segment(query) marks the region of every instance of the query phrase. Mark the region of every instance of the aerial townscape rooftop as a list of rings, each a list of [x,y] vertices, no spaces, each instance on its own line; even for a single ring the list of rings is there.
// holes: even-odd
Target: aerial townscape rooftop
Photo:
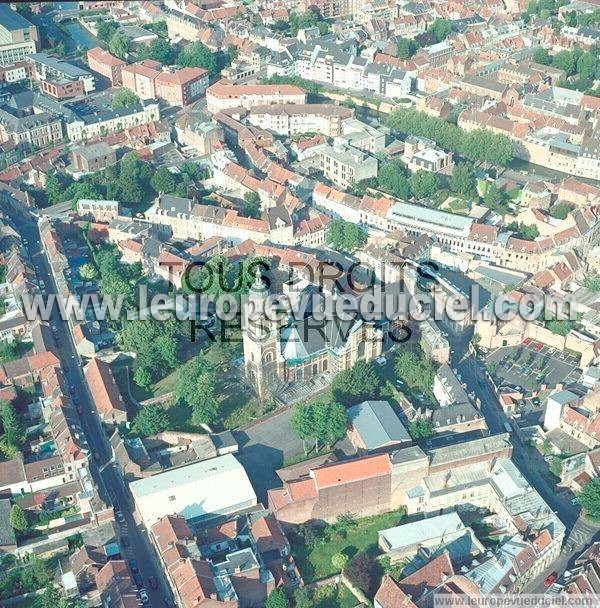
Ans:
[[[468,605],[588,606],[600,596],[600,0],[91,0],[0,3],[0,606],[43,608],[428,608]]]

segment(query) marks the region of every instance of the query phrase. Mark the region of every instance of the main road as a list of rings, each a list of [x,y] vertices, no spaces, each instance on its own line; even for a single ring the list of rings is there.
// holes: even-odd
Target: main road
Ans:
[[[57,347],[63,370],[73,396],[77,398],[81,406],[80,421],[91,451],[96,456],[90,457],[90,470],[101,498],[121,511],[125,520],[121,527],[121,537],[126,537],[128,541],[128,548],[121,542],[124,558],[135,559],[152,607],[168,606],[172,605],[172,596],[164,575],[144,530],[134,516],[134,507],[126,484],[119,469],[114,463],[112,451],[107,435],[98,416],[82,371],[82,363],[75,348],[68,323],[60,317],[58,310],[53,310],[50,322],[56,327],[59,340]],[[46,254],[41,245],[39,228],[33,220],[25,221],[19,219],[18,226],[19,232],[27,242],[28,251],[38,279],[43,280],[48,295],[57,293],[56,287]],[[157,589],[153,589],[148,582],[151,576],[157,581]]]
[[[533,593],[540,593],[544,591],[543,581],[553,570],[560,575],[569,567],[576,556],[593,541],[600,529],[583,518],[580,507],[571,503],[571,498],[566,492],[557,492],[555,487],[548,482],[546,476],[541,474],[541,467],[546,466],[541,458],[531,454],[530,450],[522,444],[519,438],[513,433],[511,440],[513,447],[512,458],[527,481],[533,486],[566,526],[565,540],[562,551],[557,560],[541,575],[530,584],[526,591]],[[472,333],[472,329],[459,334],[454,333],[451,339],[452,349],[452,365],[460,375],[469,392],[473,391],[481,403],[481,409],[491,434],[505,432],[505,424],[509,419],[500,407],[498,398],[487,376],[483,363],[470,352],[469,343]]]

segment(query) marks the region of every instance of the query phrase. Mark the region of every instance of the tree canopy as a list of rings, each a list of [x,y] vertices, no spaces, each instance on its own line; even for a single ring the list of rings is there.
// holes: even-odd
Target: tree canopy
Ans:
[[[445,149],[459,154],[472,161],[484,161],[493,165],[505,166],[513,159],[513,143],[506,136],[494,133],[484,129],[478,129],[467,133],[458,127],[441,118],[431,117],[424,113],[411,108],[400,108],[393,111],[389,116],[386,123],[389,128],[398,133],[418,135],[429,138]]]
[[[600,520],[600,478],[595,478],[585,484],[577,499],[579,504],[583,507],[589,516],[595,520]]]
[[[143,436],[150,436],[166,430],[169,426],[169,419],[167,411],[158,405],[146,405],[136,415],[133,422],[133,427],[136,432]]]
[[[381,383],[379,376],[372,362],[361,361],[356,363],[351,369],[340,372],[334,379],[331,386],[334,400],[346,406],[354,405],[368,399],[377,398],[379,394]]]
[[[332,248],[341,251],[345,251],[352,252],[359,248],[365,243],[367,236],[365,231],[358,225],[344,220],[340,218],[335,218],[330,223],[327,230],[327,242]]]
[[[116,93],[113,98],[112,105],[113,109],[116,109],[130,106],[136,104],[140,104],[140,99],[134,92],[127,88],[121,88]]]
[[[138,61],[149,59],[156,61],[164,65],[168,65],[172,63],[175,58],[174,48],[166,38],[157,38],[148,44],[139,46],[137,53],[137,57]]]
[[[206,69],[212,77],[219,72],[216,55],[201,42],[193,42],[188,44],[181,50],[176,59],[177,66],[186,67],[200,67]]]
[[[273,589],[269,595],[265,604],[265,608],[289,608],[289,602],[285,590],[281,587]]]
[[[19,532],[21,533],[25,531],[29,528],[29,524],[26,515],[24,511],[18,504],[14,504],[11,509],[9,516],[9,523],[15,532]]]
[[[215,395],[216,383],[216,372],[214,367],[204,356],[200,355],[189,361],[180,368],[174,392],[177,400],[190,407],[192,411],[192,420],[197,424],[211,424],[217,420],[219,406]]]
[[[408,431],[410,435],[413,440],[430,437],[433,433],[433,427],[430,421],[426,419],[422,418],[416,418],[409,422]]]
[[[330,399],[321,399],[314,402],[299,405],[295,407],[290,424],[293,432],[303,441],[306,453],[306,441],[313,438],[315,442],[315,450],[319,449],[319,443],[325,444],[329,447],[337,440],[345,436],[347,421],[347,413],[344,406]]]
[[[261,204],[259,195],[255,192],[246,192],[244,195],[244,203],[242,209],[242,214],[247,217],[259,218],[261,214]]]

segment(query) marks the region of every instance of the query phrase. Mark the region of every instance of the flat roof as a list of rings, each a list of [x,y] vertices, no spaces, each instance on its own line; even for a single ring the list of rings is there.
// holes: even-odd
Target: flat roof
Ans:
[[[473,219],[418,205],[415,205],[403,202],[396,202],[391,209],[391,216],[397,216],[413,220],[417,220],[448,228],[459,230],[464,230],[470,227],[473,223]]]
[[[137,498],[144,498],[190,484],[195,484],[195,496],[198,500],[204,495],[212,495],[220,501],[227,491],[246,495],[256,498],[244,468],[232,454],[222,456],[181,467],[130,483],[130,489]],[[220,480],[226,480],[228,485],[224,486]]]

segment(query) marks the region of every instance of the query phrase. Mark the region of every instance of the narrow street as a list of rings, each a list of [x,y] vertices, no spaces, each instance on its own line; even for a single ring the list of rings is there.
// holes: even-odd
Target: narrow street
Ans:
[[[151,546],[143,530],[134,517],[134,507],[127,487],[118,468],[112,463],[112,451],[105,431],[95,410],[82,370],[82,364],[74,345],[68,323],[60,318],[58,310],[54,310],[51,323],[57,326],[60,339],[58,354],[61,360],[63,370],[73,394],[78,396],[83,409],[80,416],[81,424],[90,448],[90,470],[101,497],[121,511],[125,519],[125,525],[121,527],[121,538],[126,537],[129,543],[124,560],[135,558],[152,607],[166,606],[171,605],[171,592]],[[54,280],[49,271],[48,260],[41,246],[39,230],[35,223],[31,222],[26,224],[20,223],[19,228],[21,234],[28,242],[28,250],[38,278],[44,281],[48,295],[57,291]],[[150,577],[154,577],[158,584],[158,589],[152,589],[148,581]]]
[[[545,476],[540,475],[538,468],[527,447],[522,444],[516,434],[511,434],[511,441],[513,448],[512,458],[525,478],[539,493],[545,501],[550,506],[567,528],[561,554],[549,569],[532,582],[525,591],[531,593],[543,593],[546,589],[543,584],[544,579],[552,572],[556,572],[560,575],[572,565],[572,561],[597,537],[600,527],[590,523],[581,516],[579,506],[571,504],[570,496],[564,492],[557,492],[555,487],[548,482]],[[502,410],[492,386],[487,378],[483,364],[468,352],[468,343],[472,332],[468,330],[452,342],[454,350],[452,357],[452,366],[456,368],[467,388],[468,392],[473,391],[481,401],[481,409],[491,434],[506,432],[503,424],[509,420]]]

